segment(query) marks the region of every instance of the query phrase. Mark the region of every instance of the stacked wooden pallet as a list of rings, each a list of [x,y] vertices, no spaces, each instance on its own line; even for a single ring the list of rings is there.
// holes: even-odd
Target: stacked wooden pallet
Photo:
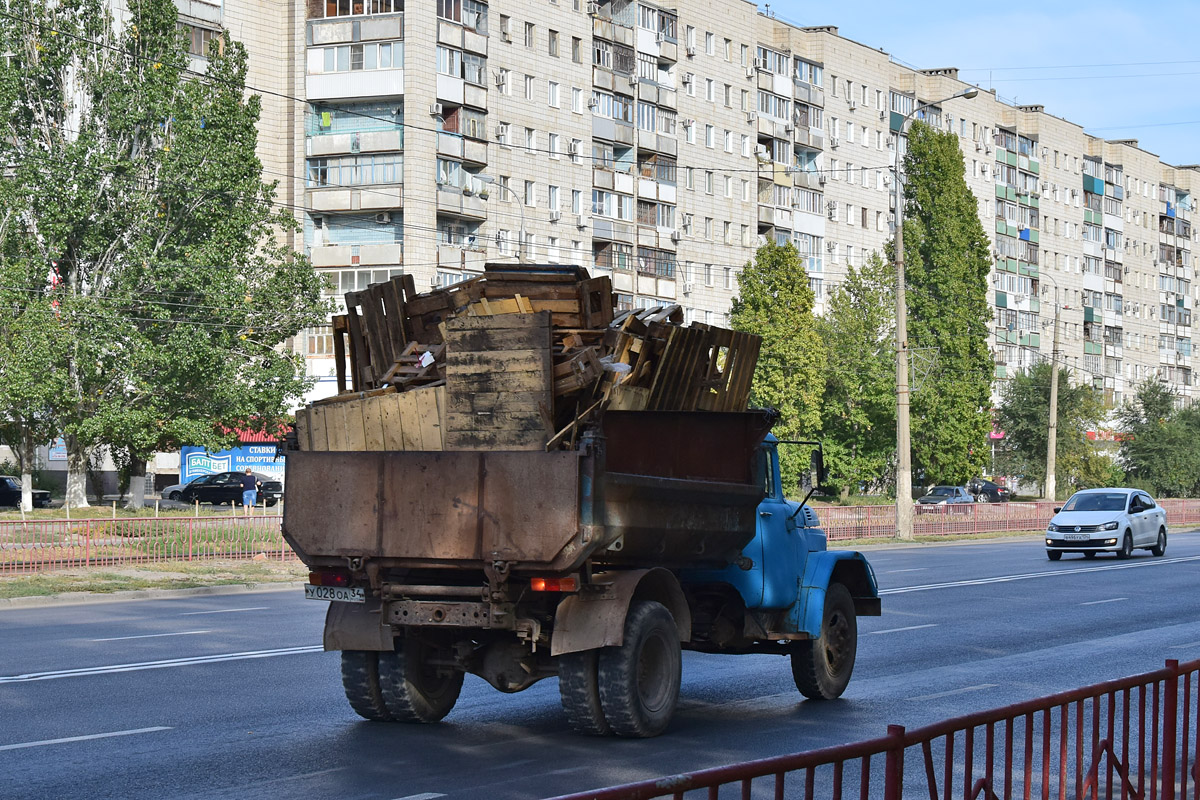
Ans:
[[[408,275],[346,295],[347,313],[333,320],[339,395],[311,405],[297,415],[297,440],[302,450],[443,450],[572,448],[583,429],[598,423],[606,410],[745,410],[760,342],[758,337],[704,325],[682,326],[683,312],[678,304],[614,314],[612,287],[608,276],[593,278],[577,267],[489,265],[483,275],[445,289],[417,295]]]

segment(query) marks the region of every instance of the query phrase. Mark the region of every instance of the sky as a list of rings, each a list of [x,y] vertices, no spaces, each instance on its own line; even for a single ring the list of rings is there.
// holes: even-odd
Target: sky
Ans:
[[[1046,112],[1082,125],[1088,133],[1108,139],[1138,139],[1140,147],[1172,165],[1200,164],[1200,21],[1200,0],[1161,0],[1157,2],[1063,2],[1051,0],[1024,5],[928,0],[917,2],[862,0],[846,5],[774,0],[769,11],[781,20],[802,26],[836,25],[841,36],[883,51],[916,69],[959,67],[959,79],[995,91],[1003,101],[1023,105],[1043,104]]]

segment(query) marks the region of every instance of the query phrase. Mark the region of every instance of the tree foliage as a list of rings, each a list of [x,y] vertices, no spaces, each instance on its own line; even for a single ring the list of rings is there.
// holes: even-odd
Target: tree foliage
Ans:
[[[870,488],[886,487],[895,465],[895,274],[893,269],[875,252],[861,268],[849,266],[845,280],[829,294],[825,315],[818,321],[825,352],[825,390],[822,403],[821,430],[830,482],[844,493],[857,492],[860,484]]]
[[[777,409],[782,417],[774,432],[782,439],[811,437],[819,432],[821,417],[820,403],[824,385],[823,370],[823,351],[813,315],[814,295],[802,262],[794,246],[769,243],[758,248],[754,258],[739,275],[739,293],[732,302],[732,325],[734,329],[759,335],[764,340],[752,382],[751,403]],[[794,487],[807,464],[809,454],[791,446],[781,449],[781,471],[785,488]]]
[[[938,361],[923,387],[912,394],[913,469],[932,483],[961,484],[979,473],[986,461],[984,444],[990,427],[990,387],[994,368],[987,342],[991,309],[987,297],[992,248],[977,215],[977,201],[965,183],[963,161],[957,137],[917,122],[910,130],[904,164],[904,247],[910,348],[931,348]]]
[[[1170,497],[1195,497],[1200,490],[1200,409],[1194,406],[1178,407],[1178,395],[1169,387],[1154,379],[1148,379],[1137,388],[1133,399],[1122,405],[1117,414],[1118,424],[1123,435],[1120,446],[1120,456],[1129,481],[1152,488],[1155,494]]]
[[[1027,372],[1018,373],[1001,388],[1001,403],[996,410],[997,425],[1005,432],[1005,438],[997,443],[997,460],[1004,474],[1017,475],[1042,485],[1045,481],[1052,364],[1043,361]],[[1097,451],[1086,437],[1087,430],[1096,426],[1105,416],[1106,411],[1102,400],[1090,385],[1071,385],[1069,370],[1062,369],[1058,376],[1056,451],[1056,482],[1058,486],[1081,488],[1112,485],[1112,460]]]
[[[274,184],[262,180],[262,166],[255,153],[261,99],[245,95],[245,48],[225,37],[213,43],[204,76],[189,72],[186,44],[171,0],[140,0],[129,5],[130,18],[118,27],[98,0],[69,0],[51,5],[14,0],[0,26],[4,49],[15,54],[0,64],[0,157],[11,166],[11,193],[26,200],[6,212],[0,227],[0,270],[9,289],[0,324],[19,324],[56,342],[53,369],[62,389],[38,414],[66,437],[76,485],[68,491],[72,504],[84,504],[80,476],[88,454],[105,446],[121,466],[141,463],[154,452],[188,443],[216,447],[228,442],[228,428],[246,424],[271,425],[304,390],[303,361],[278,345],[307,325],[320,324],[328,310],[321,301],[321,282],[305,259],[276,242],[275,231],[295,228],[294,218],[273,206]],[[0,388],[0,411],[11,420],[19,398]]]

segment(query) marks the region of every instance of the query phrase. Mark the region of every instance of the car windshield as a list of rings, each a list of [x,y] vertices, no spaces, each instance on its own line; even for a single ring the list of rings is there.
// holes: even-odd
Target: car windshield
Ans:
[[[1062,509],[1063,512],[1119,511],[1124,511],[1127,498],[1127,493],[1091,493],[1087,494],[1075,494]]]
[[[930,495],[935,496],[953,496],[955,493],[955,487],[943,486],[937,486],[930,491]]]

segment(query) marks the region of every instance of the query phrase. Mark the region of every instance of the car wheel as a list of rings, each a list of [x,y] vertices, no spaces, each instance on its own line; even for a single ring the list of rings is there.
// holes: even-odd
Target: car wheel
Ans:
[[[675,711],[680,689],[682,660],[678,628],[672,615],[663,605],[654,601],[638,601],[631,606],[624,624],[624,642],[621,646],[605,647],[599,652],[597,678],[601,709],[608,726],[619,736],[634,738],[655,737],[666,729]]]
[[[1154,556],[1159,557],[1163,556],[1165,552],[1167,541],[1167,535],[1165,527],[1160,527],[1156,544],[1151,548],[1151,552]]]
[[[1062,552],[1053,550],[1047,550],[1046,552],[1048,560],[1056,562],[1060,560],[1062,556]]]
[[[988,503],[992,502],[991,498],[986,492],[982,492],[976,496],[976,502],[981,503]]]
[[[1117,557],[1120,559],[1127,559],[1131,557],[1133,552],[1133,543],[1132,534],[1127,530],[1122,541],[1121,549],[1117,553]]]
[[[174,501],[180,501],[182,496],[179,491],[174,491],[169,494],[168,499]]]

